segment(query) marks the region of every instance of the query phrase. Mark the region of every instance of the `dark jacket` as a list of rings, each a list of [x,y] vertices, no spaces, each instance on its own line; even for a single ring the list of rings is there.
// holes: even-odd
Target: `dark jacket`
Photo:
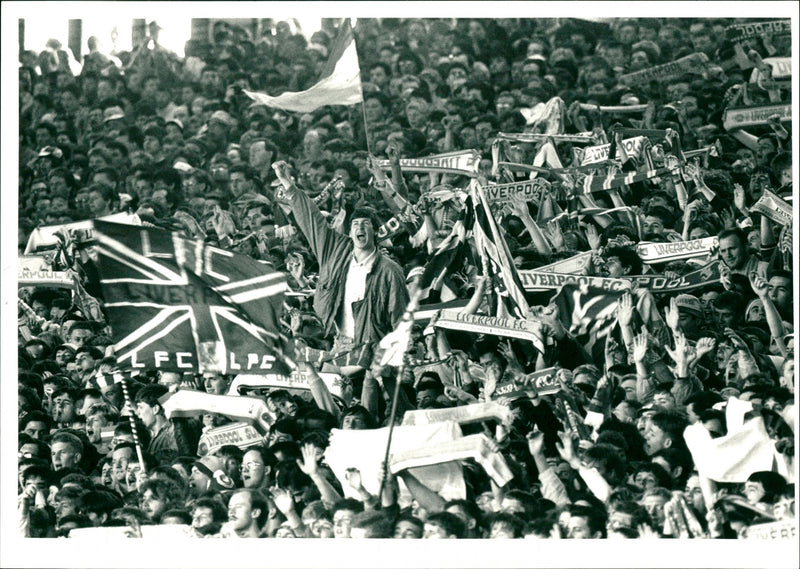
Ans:
[[[310,247],[318,262],[320,269],[313,305],[315,311],[322,321],[327,335],[335,330],[335,323],[343,302],[346,277],[353,252],[353,244],[350,238],[330,229],[315,203],[302,192],[293,188],[286,192],[297,224],[309,243]],[[372,343],[377,342],[393,329],[405,310],[408,300],[403,271],[399,265],[379,252],[366,279],[365,298],[352,304],[355,327],[355,344]]]

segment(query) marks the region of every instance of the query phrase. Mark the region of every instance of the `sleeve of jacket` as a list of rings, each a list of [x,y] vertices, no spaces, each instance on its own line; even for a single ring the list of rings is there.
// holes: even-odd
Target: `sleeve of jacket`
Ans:
[[[286,194],[291,203],[291,207],[296,223],[308,242],[313,253],[320,264],[329,256],[338,238],[344,239],[344,236],[339,235],[329,228],[317,205],[302,191],[293,186]]]
[[[392,328],[399,322],[406,309],[409,299],[408,293],[403,273],[399,266],[395,265],[400,270],[392,270],[387,276],[388,298],[388,314],[391,319]]]

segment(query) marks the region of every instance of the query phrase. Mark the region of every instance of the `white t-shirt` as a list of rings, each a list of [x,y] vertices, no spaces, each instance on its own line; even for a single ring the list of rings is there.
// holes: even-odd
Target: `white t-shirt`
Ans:
[[[367,258],[360,262],[356,260],[355,255],[351,260],[349,265],[345,283],[344,300],[342,308],[341,321],[339,328],[339,333],[349,338],[355,338],[355,324],[352,307],[352,303],[363,299],[365,295],[366,283],[366,278],[373,264],[377,257],[377,247]]]

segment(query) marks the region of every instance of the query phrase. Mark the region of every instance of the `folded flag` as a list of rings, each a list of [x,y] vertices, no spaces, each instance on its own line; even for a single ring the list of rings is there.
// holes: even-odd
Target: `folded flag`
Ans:
[[[491,450],[488,437],[481,433],[450,441],[421,447],[390,455],[390,470],[394,473],[410,468],[433,465],[471,458],[480,464],[495,483],[501,487],[505,486],[514,476],[501,453]]]
[[[753,406],[732,396],[728,401],[726,408],[727,435],[713,439],[705,427],[700,423],[688,426],[684,432],[684,438],[691,453],[698,472],[710,479],[719,482],[745,482],[754,471],[775,471],[784,476],[789,482],[793,481],[792,469],[788,467],[785,458],[775,449],[775,443],[768,435],[763,419],[760,415],[746,421],[746,414]]]
[[[587,285],[565,284],[552,301],[557,308],[559,318],[566,328],[579,342],[589,349],[597,339],[608,334],[616,321],[615,314],[618,302],[623,292],[606,290]]]
[[[283,355],[279,325],[284,293],[287,288],[285,276],[246,256],[232,253],[155,228],[138,228],[95,220],[96,244],[101,288],[115,343],[114,352],[121,367],[201,372],[206,370],[216,372],[289,373],[289,365]]]
[[[324,71],[331,74],[325,75],[315,84],[307,90],[299,92],[287,92],[274,97],[267,94],[245,90],[243,92],[258,103],[288,111],[308,113],[326,105],[353,105],[363,101],[359,63],[354,39],[349,18],[342,25],[331,49],[331,55]]]
[[[511,253],[505,240],[498,228],[485,195],[484,188],[489,184],[484,180],[478,181],[473,179],[471,183],[473,205],[475,213],[475,220],[473,231],[477,247],[482,257],[486,258],[487,269],[498,278],[492,278],[494,284],[497,302],[497,313],[499,317],[510,315],[523,319],[527,316],[529,307],[519,275],[511,257]]]
[[[329,445],[325,452],[325,460],[342,484],[345,497],[358,498],[357,492],[346,483],[345,473],[348,468],[359,468],[364,486],[367,491],[374,495],[378,494],[381,480],[379,474],[381,464],[384,459],[389,428],[364,430],[332,430]],[[462,438],[461,429],[455,422],[415,426],[394,426],[392,437],[392,452],[396,455],[412,450]],[[466,487],[461,465],[454,461],[440,463],[411,468],[411,473],[426,486],[439,494],[446,500],[466,498]],[[400,480],[401,486],[400,504],[405,505],[410,503],[410,495]]]

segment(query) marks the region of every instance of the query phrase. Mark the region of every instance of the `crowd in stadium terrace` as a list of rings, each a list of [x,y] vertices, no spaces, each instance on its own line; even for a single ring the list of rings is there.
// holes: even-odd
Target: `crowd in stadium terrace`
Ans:
[[[271,97],[315,88],[350,23],[325,19],[322,30],[303,36],[294,21],[263,21],[255,31],[222,20],[210,22],[208,39],[190,39],[181,58],[160,44],[157,21],[131,52],[101,53],[93,36],[79,62],[57,41],[19,56],[18,516],[23,537],[53,537],[102,530],[142,538],[173,523],[186,538],[352,538],[737,539],[780,535],[795,524],[795,387],[790,34],[784,20],[710,19],[359,19],[353,28],[364,103],[328,105],[302,112],[267,105]],[[208,255],[228,250],[231,268],[246,256],[283,285],[271,337],[277,360],[291,362],[284,375],[239,370],[246,354],[223,369],[204,364],[198,345],[156,351],[170,334],[152,334],[151,359],[124,353],[122,308],[111,300],[108,267],[124,272],[128,250],[102,232],[122,222],[147,241],[153,271],[161,270],[164,243],[195,243]],[[246,417],[235,403],[245,396],[263,413]],[[230,311],[246,296],[228,295]]]

